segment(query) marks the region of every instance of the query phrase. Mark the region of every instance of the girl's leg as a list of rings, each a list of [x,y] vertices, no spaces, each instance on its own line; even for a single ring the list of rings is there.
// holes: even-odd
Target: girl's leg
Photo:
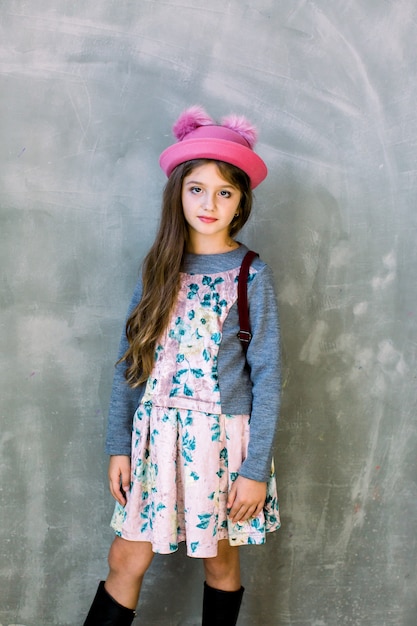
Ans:
[[[132,542],[116,537],[110,549],[109,556],[109,564],[110,570],[107,580],[100,582],[98,589],[83,626],[130,626],[133,621],[141,587],[144,575],[152,560],[153,554],[150,543],[144,542]]]
[[[228,540],[222,540],[218,542],[218,555],[214,557],[204,559],[205,578],[208,585],[215,589],[226,591],[235,591],[241,588],[240,570],[239,551],[239,547],[230,546]]]
[[[109,566],[109,573],[105,583],[105,589],[117,602],[123,606],[131,609],[135,609],[138,602],[140,591],[144,576],[152,561],[154,555],[150,542],[144,542],[128,541],[116,536],[110,549],[108,558]]]
[[[230,546],[227,540],[223,540],[218,543],[218,553],[216,557],[204,559],[204,564],[206,580],[204,584],[203,611],[202,626],[235,626],[238,616],[244,590],[241,585],[240,576],[239,551],[237,547]]]

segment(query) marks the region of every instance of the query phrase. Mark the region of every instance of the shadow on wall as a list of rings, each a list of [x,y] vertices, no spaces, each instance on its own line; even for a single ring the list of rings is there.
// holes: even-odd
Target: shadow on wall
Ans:
[[[355,334],[355,314],[351,286],[355,249],[336,199],[323,187],[303,187],[298,180],[296,184],[281,187],[278,206],[271,206],[251,227],[254,248],[265,249],[265,259],[275,270],[282,331],[283,385],[281,417],[276,449],[276,460],[282,524],[273,552],[264,557],[274,574],[277,591],[275,615],[282,615],[283,624],[287,624],[285,614],[295,620],[300,610],[299,593],[311,593],[313,604],[317,577],[317,567],[329,568],[321,576],[321,585],[331,582],[334,574],[332,563],[342,560],[358,515],[350,498],[350,479],[357,471],[359,459],[364,457],[368,433],[360,418],[363,414],[363,400],[358,393],[358,382],[362,367],[357,355],[366,348],[365,341]],[[264,242],[269,232],[278,232],[274,240]],[[298,571],[298,581],[291,580],[291,571]],[[271,221],[271,229],[267,228],[266,221]]]

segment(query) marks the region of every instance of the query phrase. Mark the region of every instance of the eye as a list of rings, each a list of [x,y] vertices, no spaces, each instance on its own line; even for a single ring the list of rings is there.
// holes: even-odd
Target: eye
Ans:
[[[226,190],[222,190],[221,192],[220,190],[220,196],[224,197],[225,198],[230,198],[232,194],[231,193],[231,192]]]
[[[194,194],[197,194],[201,193],[202,189],[200,187],[196,186],[192,186],[191,188],[190,186],[190,192]]]

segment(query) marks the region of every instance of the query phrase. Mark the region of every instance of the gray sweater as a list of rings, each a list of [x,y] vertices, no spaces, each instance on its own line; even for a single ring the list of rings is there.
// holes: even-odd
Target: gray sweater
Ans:
[[[240,469],[240,475],[259,481],[265,481],[269,479],[274,439],[279,414],[280,396],[280,360],[279,323],[272,270],[257,257],[251,265],[255,271],[248,283],[249,312],[252,335],[246,357],[249,367],[245,367],[245,357],[237,335],[239,328],[238,312],[236,302],[231,308],[223,326],[222,338],[218,355],[218,375],[222,414],[250,414],[250,438],[248,454]],[[126,366],[124,362],[116,366],[110,403],[106,444],[106,452],[110,455],[130,455],[133,417],[145,390],[145,383],[135,390],[127,385],[124,374]],[[182,271],[189,274],[213,274],[239,267],[248,249],[243,245],[225,254],[204,255],[186,254]],[[139,279],[128,312],[128,317],[141,298],[142,285]],[[129,344],[123,331],[119,349],[119,357],[124,354]]]

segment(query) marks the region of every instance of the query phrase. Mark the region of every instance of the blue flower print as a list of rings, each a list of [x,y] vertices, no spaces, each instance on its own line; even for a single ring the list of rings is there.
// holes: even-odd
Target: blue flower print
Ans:
[[[210,522],[211,516],[211,514],[198,514],[198,518],[200,519],[200,523],[196,525],[197,527],[198,528],[205,529],[203,530],[207,529]]]
[[[201,306],[205,308],[210,308],[214,312],[220,316],[222,312],[222,308],[227,307],[227,302],[223,297],[220,301],[220,296],[217,290],[217,286],[224,282],[224,279],[218,275],[214,280],[209,276],[203,276],[202,281],[203,285],[210,288],[210,292],[204,294],[200,302]],[[193,295],[195,295],[195,291]]]
[[[225,446],[220,452],[220,458],[224,461],[225,467],[228,467],[228,454],[227,449]]]
[[[220,426],[219,421],[217,421],[211,426],[212,438],[211,436],[212,441],[220,441]]]
[[[201,300],[201,305],[204,307],[210,307],[211,305],[211,295],[209,294],[205,294],[202,301]]]
[[[156,348],[154,355],[154,360],[157,361],[157,358],[158,360],[160,354],[164,349],[162,345],[158,345]]]
[[[169,330],[168,336],[172,339],[176,340],[180,344],[182,339],[189,331],[189,327],[184,322],[181,317],[178,317],[175,322],[175,326]]]
[[[212,341],[217,345],[220,345],[221,339],[221,333],[219,332],[215,333],[214,332],[211,336]]]
[[[181,369],[176,372],[172,379],[173,384],[177,384],[179,385],[181,384],[181,380],[180,379],[183,375],[188,373],[188,369]]]
[[[149,417],[151,414],[151,412],[153,404],[151,400],[147,400],[149,401],[145,401],[144,406],[143,404],[147,416]]]
[[[190,438],[190,434],[186,431],[182,437],[182,455],[186,462],[191,463],[193,460],[193,453],[196,447],[196,442],[195,437]]]
[[[199,285],[197,284],[193,283],[189,285],[188,286],[189,290],[187,294],[187,299],[191,300],[192,299],[195,297],[198,292],[199,289]]]

